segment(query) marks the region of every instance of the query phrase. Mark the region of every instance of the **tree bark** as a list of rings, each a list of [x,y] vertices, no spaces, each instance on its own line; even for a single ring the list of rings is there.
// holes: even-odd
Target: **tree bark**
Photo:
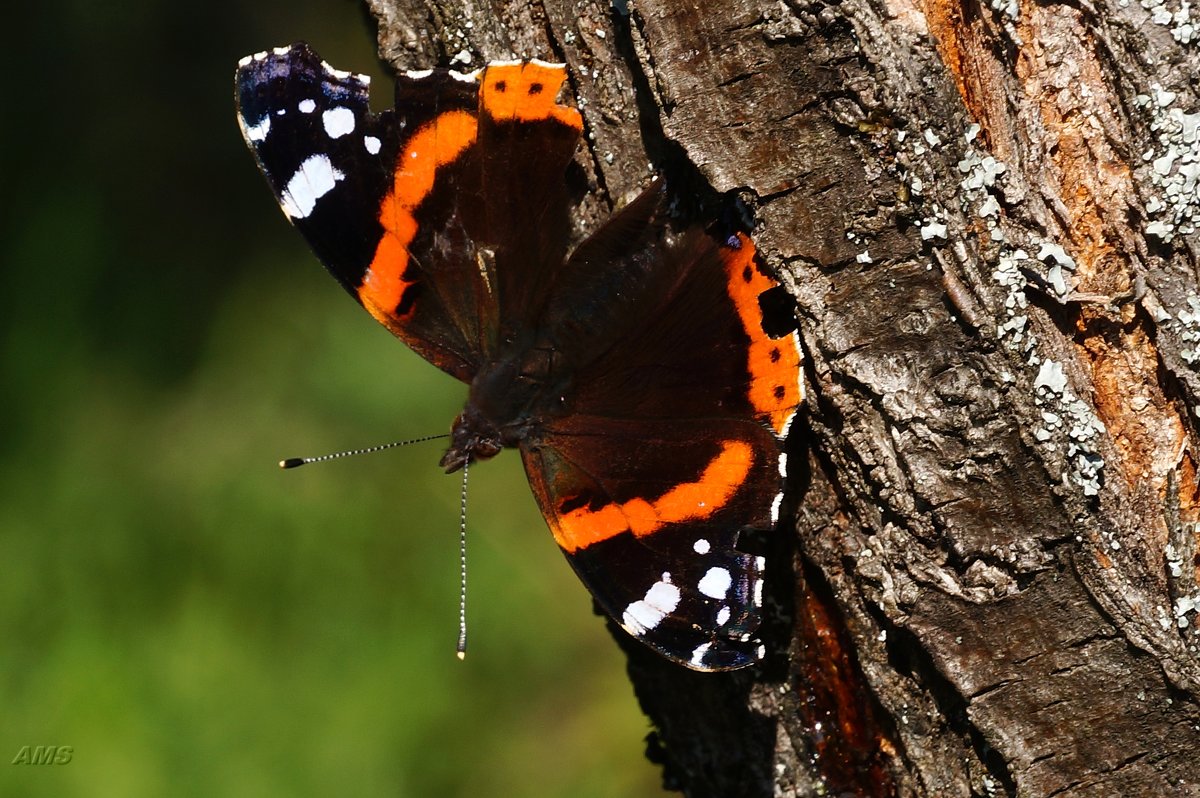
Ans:
[[[656,729],[650,746],[668,781],[691,796],[892,795],[1154,796],[1200,794],[1200,659],[1197,655],[1197,414],[1200,322],[1194,219],[1200,218],[1200,114],[1196,114],[1200,27],[1175,0],[956,3],[931,0],[582,2],[555,0],[367,0],[380,25],[380,54],[396,67],[475,66],[494,58],[537,56],[570,64],[570,98],[584,114],[587,147],[580,157],[595,185],[580,213],[581,230],[592,228],[656,170],[696,170],[716,192],[737,192],[757,213],[759,247],[794,293],[806,357],[807,407],[792,436],[794,523],[772,538],[771,655],[761,668],[719,676],[684,672],[636,645],[627,645],[633,684]]]

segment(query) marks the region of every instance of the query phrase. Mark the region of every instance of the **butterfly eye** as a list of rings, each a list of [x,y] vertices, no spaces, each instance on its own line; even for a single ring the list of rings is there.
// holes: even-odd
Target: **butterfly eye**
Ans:
[[[474,459],[479,460],[488,459],[498,454],[502,448],[498,442],[491,440],[481,440],[472,448],[472,452]]]

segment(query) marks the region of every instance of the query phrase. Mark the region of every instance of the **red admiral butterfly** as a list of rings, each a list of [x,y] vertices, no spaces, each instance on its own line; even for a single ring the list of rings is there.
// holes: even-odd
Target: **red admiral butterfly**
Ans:
[[[697,226],[673,232],[660,180],[568,254],[571,204],[566,175],[583,128],[580,113],[556,102],[566,67],[539,61],[496,62],[468,75],[439,69],[398,76],[394,110],[369,112],[367,78],[333,69],[302,43],[242,59],[235,79],[239,120],[245,138],[286,214],[333,276],[367,311],[425,359],[471,386],[441,464],[450,472],[514,446],[520,451],[531,488],[558,545],[601,607],[629,633],[658,652],[695,670],[742,668],[763,655],[757,640],[764,560],[735,548],[742,527],[772,527],[778,513],[784,467],[782,440],[802,397],[797,335],[764,330],[762,296],[777,285],[763,270],[750,239],[740,234],[719,239]]]

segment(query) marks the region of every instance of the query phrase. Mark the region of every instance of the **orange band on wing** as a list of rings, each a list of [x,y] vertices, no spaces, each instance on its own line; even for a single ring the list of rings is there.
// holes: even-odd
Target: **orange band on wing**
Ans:
[[[483,74],[481,92],[481,108],[497,121],[513,120],[530,121],[554,119],[577,130],[582,130],[582,118],[575,108],[558,105],[554,99],[566,77],[566,65],[555,65],[534,61],[530,62],[487,66]]]
[[[748,369],[750,377],[749,400],[757,412],[769,418],[771,427],[777,435],[783,435],[803,396],[800,378],[800,356],[795,333],[778,339],[771,338],[763,329],[759,296],[778,284],[760,271],[755,264],[755,244],[746,236],[738,233],[739,247],[721,249],[728,278],[728,290],[743,326],[750,339]]]
[[[397,157],[393,187],[382,203],[379,219],[384,231],[373,259],[358,289],[358,296],[364,307],[378,320],[390,328],[403,314],[398,312],[404,292],[413,283],[403,279],[409,260],[408,248],[417,232],[417,222],[412,214],[433,188],[437,169],[454,160],[475,141],[478,127],[476,117],[464,111],[452,111],[440,115],[421,128],[408,140],[406,149]]]
[[[753,464],[753,451],[750,444],[736,440],[722,442],[722,450],[707,465],[697,481],[679,484],[656,499],[635,498],[622,503],[612,503],[595,510],[582,507],[560,515],[551,523],[553,533],[560,547],[569,553],[628,531],[639,537],[651,534],[668,524],[709,517],[728,502],[747,477]]]

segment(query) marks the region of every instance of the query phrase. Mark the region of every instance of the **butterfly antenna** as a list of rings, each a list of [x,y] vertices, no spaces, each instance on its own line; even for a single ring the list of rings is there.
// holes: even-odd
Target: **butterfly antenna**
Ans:
[[[456,652],[460,660],[465,659],[466,645],[466,613],[467,579],[466,528],[467,492],[469,462],[463,465],[463,470],[460,504],[460,576],[459,631]]]
[[[323,462],[345,457],[373,453],[393,448],[449,437],[448,433],[421,437],[409,440],[399,441],[363,448],[338,452],[314,457],[289,458],[280,461],[279,466],[283,469],[289,469],[308,464]]]

